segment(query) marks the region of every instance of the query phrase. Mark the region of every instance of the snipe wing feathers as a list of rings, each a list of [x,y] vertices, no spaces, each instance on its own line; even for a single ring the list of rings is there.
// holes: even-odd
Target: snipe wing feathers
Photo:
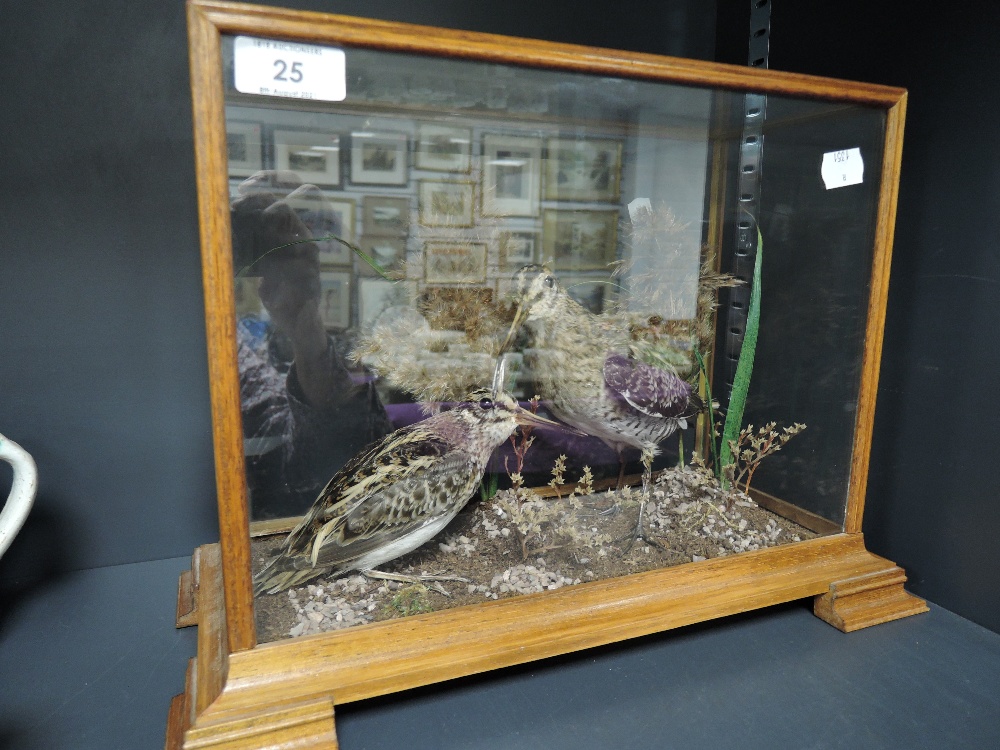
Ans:
[[[688,383],[673,373],[618,354],[613,354],[604,359],[603,374],[606,386],[635,409],[647,415],[664,418],[683,419],[697,413],[699,406],[691,401],[698,399]]]
[[[300,556],[302,566],[349,568],[353,561],[408,534],[446,514],[450,508],[440,502],[441,498],[455,497],[470,480],[471,463],[468,454],[417,426],[397,431],[354,458],[332,478],[309,513],[290,535],[286,543],[286,554]]]

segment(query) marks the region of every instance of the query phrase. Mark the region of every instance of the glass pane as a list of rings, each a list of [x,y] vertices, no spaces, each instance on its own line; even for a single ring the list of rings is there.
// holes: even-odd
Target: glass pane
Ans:
[[[788,448],[764,461],[754,483],[758,488],[842,526],[844,519],[866,323],[885,116],[881,110],[771,98],[769,102],[765,129],[760,218],[764,250],[760,339],[745,420],[758,426],[772,419],[787,425],[798,421],[809,425]],[[865,164],[864,183],[828,190],[819,176],[820,154],[859,147]]]
[[[346,48],[347,98],[335,103],[237,93],[233,85],[233,39],[223,45],[244,426],[251,514],[255,524],[255,570],[260,589],[257,611],[261,641],[551,588],[802,540],[843,527],[854,435],[884,123],[882,110],[773,96],[766,103],[761,200],[762,272],[759,337],[743,420],[729,419],[736,458],[726,466],[723,430],[731,405],[724,337],[739,319],[747,282],[731,273],[742,211],[737,184],[743,92]],[[819,171],[825,153],[858,147],[867,170],[862,183],[827,190]],[[388,582],[358,573],[370,567],[408,577],[426,570],[465,580]],[[714,362],[712,400],[702,366]]]

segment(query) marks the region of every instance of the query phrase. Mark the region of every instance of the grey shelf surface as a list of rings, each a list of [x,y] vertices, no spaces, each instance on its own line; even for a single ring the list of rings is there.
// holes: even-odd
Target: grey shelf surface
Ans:
[[[621,644],[338,708],[337,724],[342,750],[397,748],[544,750],[606,748],[886,748],[1000,748],[1000,636],[935,606],[930,613],[846,635],[815,618],[804,603],[794,603]],[[173,628],[177,575],[190,564],[187,557],[82,571],[0,603],[0,748],[14,750],[139,750],[162,747],[169,699],[182,689],[186,663],[195,651],[195,630]]]

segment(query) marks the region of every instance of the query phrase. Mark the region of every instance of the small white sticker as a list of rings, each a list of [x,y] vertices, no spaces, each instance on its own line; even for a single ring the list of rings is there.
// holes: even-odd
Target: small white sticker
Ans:
[[[346,97],[346,55],[341,49],[243,36],[237,36],[234,42],[234,67],[235,87],[239,92],[259,95],[328,101],[343,101]]]
[[[821,175],[827,190],[852,185],[863,183],[864,165],[859,147],[851,149],[829,152],[824,154],[821,169]]]

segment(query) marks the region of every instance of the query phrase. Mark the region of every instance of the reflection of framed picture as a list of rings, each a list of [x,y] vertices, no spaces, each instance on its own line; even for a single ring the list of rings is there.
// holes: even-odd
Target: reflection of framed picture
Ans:
[[[320,295],[319,308],[322,321],[325,327],[330,328],[344,329],[350,327],[350,289],[351,275],[349,271],[342,272],[336,271],[320,271]]]
[[[356,131],[351,133],[351,182],[357,184],[406,185],[408,180],[408,139],[406,133],[392,132]]]
[[[499,253],[499,263],[502,270],[515,270],[529,264],[535,263],[536,255],[537,232],[502,232],[498,237]]]
[[[348,242],[355,243],[355,216],[356,204],[354,200],[342,198],[329,199],[329,203],[337,219],[337,223],[340,228],[340,232],[337,236]],[[353,253],[342,243],[331,241],[320,245],[320,263],[325,264],[349,264]]]
[[[274,147],[275,169],[295,172],[303,182],[326,186],[340,186],[340,136],[317,132],[288,130],[274,130]]]
[[[415,160],[415,166],[419,169],[452,172],[468,172],[470,167],[472,133],[470,129],[436,124],[419,124]]]
[[[547,142],[547,156],[545,164],[545,199],[550,200],[595,201],[617,201],[619,197],[622,143],[614,140],[550,138]]]
[[[349,199],[331,199],[313,184],[301,187],[289,195],[286,199],[309,229],[319,249],[319,262],[323,265],[350,265],[352,252],[348,247],[334,239],[322,239],[331,236],[338,237],[348,242],[354,242],[355,202]]]
[[[406,303],[407,290],[402,282],[394,282],[378,278],[361,278],[359,282],[359,310],[360,326],[365,327],[375,322],[379,315],[391,306]]]
[[[486,278],[486,243],[467,243],[430,241],[424,246],[425,279],[428,284],[443,283],[484,283]]]
[[[474,183],[464,182],[429,180],[421,180],[419,186],[419,222],[425,226],[444,227],[473,227],[474,195]]]
[[[590,312],[596,314],[602,313],[613,296],[611,292],[614,288],[608,275],[589,275],[563,274],[559,277],[560,285],[567,293],[573,299]]]
[[[226,133],[228,164],[228,175],[238,177],[247,177],[263,169],[261,125],[254,123],[231,121],[226,121]]]
[[[482,209],[484,215],[495,216],[537,216],[539,211],[541,172],[541,141],[537,138],[488,134],[483,136]]]
[[[409,228],[410,214],[410,199],[406,197],[367,196],[363,197],[363,231],[365,235],[392,236],[399,237],[406,236]]]
[[[357,244],[367,254],[386,272],[403,272],[405,268],[406,252],[406,239],[401,237],[365,236],[361,237]],[[363,259],[358,258],[356,264],[361,275],[377,275],[376,271]]]
[[[543,215],[543,240],[542,255],[544,262],[550,262],[556,270],[581,270],[605,268],[616,259],[617,229],[619,214],[617,209],[609,210],[544,210]]]

